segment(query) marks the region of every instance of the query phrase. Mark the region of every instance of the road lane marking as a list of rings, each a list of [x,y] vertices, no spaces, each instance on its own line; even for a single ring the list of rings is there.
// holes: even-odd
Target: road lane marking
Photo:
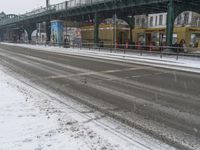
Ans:
[[[162,75],[170,73],[170,71],[165,71],[167,72],[160,72],[147,74],[139,75],[132,76],[130,77],[126,77],[129,78],[136,78],[147,77],[151,76]]]
[[[118,81],[120,82],[129,84],[136,87],[145,88],[149,91],[154,91],[163,92],[164,94],[177,96],[187,98],[191,98],[199,101],[199,98],[195,96],[186,94],[187,93],[176,92],[178,91],[173,91],[169,89],[160,88],[158,87],[146,84],[137,82],[123,78],[118,77],[104,73],[100,72],[94,72],[93,75],[98,75],[96,76],[102,77],[109,80]],[[69,69],[80,72],[87,73],[91,73],[91,70],[75,67],[68,65],[66,65],[59,63],[48,60],[45,60],[41,58],[37,58],[35,57],[22,55],[22,56],[32,60],[44,62],[50,64],[56,65],[64,68]],[[62,71],[54,68],[51,68],[51,72],[52,73],[56,75],[54,76],[58,76],[62,75],[55,72],[52,72],[53,69],[58,71]],[[22,63],[26,63],[20,59],[19,60],[15,58],[13,58],[17,60],[17,61],[21,61]],[[158,69],[151,67],[150,67],[151,69],[156,70]],[[47,68],[45,69],[49,72],[50,70],[48,70]],[[163,70],[162,68],[161,70]],[[37,78],[38,80],[38,77]]]

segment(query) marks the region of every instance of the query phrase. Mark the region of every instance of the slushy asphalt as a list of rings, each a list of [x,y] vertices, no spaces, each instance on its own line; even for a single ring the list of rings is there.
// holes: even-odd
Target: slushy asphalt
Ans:
[[[18,74],[26,78],[31,82],[40,86],[61,94],[66,95],[95,108],[127,124],[143,131],[148,134],[176,147],[180,149],[198,149],[200,145],[200,75],[196,73],[187,72],[148,66],[122,62],[65,54],[61,54],[53,52],[41,51],[14,46],[0,45],[0,62]]]

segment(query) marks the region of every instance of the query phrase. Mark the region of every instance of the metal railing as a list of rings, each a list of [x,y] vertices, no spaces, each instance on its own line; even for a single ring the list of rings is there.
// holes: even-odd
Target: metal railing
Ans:
[[[177,61],[179,58],[180,57],[196,57],[200,58],[200,49],[192,48],[188,47],[184,47],[164,46],[156,46],[142,45],[128,44],[130,45],[124,44],[118,44],[117,48],[115,44],[103,44],[103,45],[100,43],[85,43],[75,44],[71,43],[70,46],[70,47],[74,48],[78,48],[81,50],[87,49],[90,50],[96,50],[100,52],[107,52],[109,51],[111,53],[118,53],[131,55],[136,54],[140,56],[147,55],[151,55],[160,57],[161,59],[166,56],[171,56],[175,58]],[[195,51],[198,51],[198,53],[195,53]]]
[[[182,47],[162,46],[156,46],[142,45],[128,44],[130,45],[124,44],[118,44],[117,48],[115,48],[115,44],[106,44],[98,43],[82,42],[78,43],[78,42],[55,43],[49,42],[38,43],[34,42],[27,42],[27,44],[38,45],[43,45],[53,47],[51,46],[69,48],[83,50],[95,51],[104,52],[114,53],[119,54],[123,54],[125,58],[126,57],[130,57],[135,55],[142,56],[150,56],[148,55],[159,57],[160,57],[161,60],[164,57],[169,57],[173,58],[177,60],[180,58],[178,57],[195,57],[200,59],[200,49],[196,49],[188,47]],[[195,53],[194,50],[197,50],[198,52],[199,53]]]

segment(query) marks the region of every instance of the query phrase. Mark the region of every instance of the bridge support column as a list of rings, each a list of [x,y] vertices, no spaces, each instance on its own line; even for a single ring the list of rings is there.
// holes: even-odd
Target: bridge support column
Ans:
[[[46,43],[49,43],[51,38],[51,26],[49,21],[47,22],[46,23]]]
[[[21,38],[21,33],[19,29],[17,32],[17,40],[16,38],[17,42],[19,42]]]
[[[11,34],[12,34],[11,40],[13,41],[11,42],[19,42],[21,38],[21,29],[20,28],[18,29],[12,30]]]
[[[99,17],[97,13],[95,13],[94,20],[94,40],[95,46],[98,46],[99,40]]]
[[[27,29],[28,39],[29,43],[31,43],[32,37],[32,31],[28,30]]]
[[[0,41],[3,41],[3,31],[0,31]]]
[[[133,42],[133,36],[132,31],[134,28],[135,27],[130,27],[130,41]]]
[[[18,40],[20,43],[21,40],[21,36],[23,32],[24,34],[24,29],[19,27],[17,34],[18,36]]]
[[[30,24],[32,25],[28,25],[23,28],[26,30],[26,31],[28,35],[28,39],[29,43],[31,42],[32,38],[32,34],[35,29],[36,31],[36,24]]]
[[[6,36],[8,41],[12,41],[13,40],[12,35],[12,30],[8,29],[7,30],[7,35]]]
[[[130,41],[133,42],[133,36],[132,31],[135,27],[135,20],[134,16],[130,18],[129,26],[130,28]]]
[[[172,46],[173,38],[174,21],[174,12],[175,14],[174,10],[175,12],[174,7],[174,0],[170,0],[168,4],[168,8],[167,19],[167,27],[166,32],[167,42],[167,46]]]
[[[118,14],[118,18],[124,20],[129,26],[130,30],[129,35],[130,33],[129,39],[131,43],[133,42],[133,38],[132,31],[135,27],[135,21],[134,14],[131,15],[133,16],[123,16],[120,14]]]
[[[5,29],[4,36],[4,41],[8,41],[9,39],[9,34],[8,29]]]

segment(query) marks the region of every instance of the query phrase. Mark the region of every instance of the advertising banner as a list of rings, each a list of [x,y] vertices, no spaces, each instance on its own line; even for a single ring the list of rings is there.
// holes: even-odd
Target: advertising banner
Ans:
[[[51,22],[51,42],[54,44],[59,45],[63,44],[64,39],[63,41],[64,34],[63,36],[64,29],[64,25],[63,21],[59,20],[54,20],[52,21]]]

